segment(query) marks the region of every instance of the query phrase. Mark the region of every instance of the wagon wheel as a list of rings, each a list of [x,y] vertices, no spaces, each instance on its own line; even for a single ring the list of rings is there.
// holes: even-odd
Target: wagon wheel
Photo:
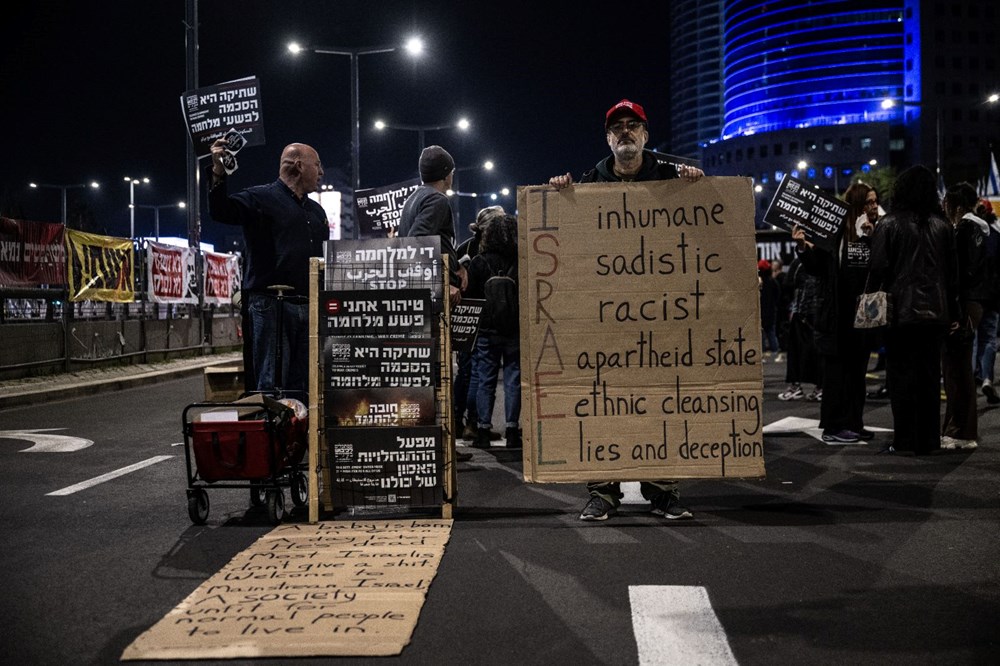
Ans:
[[[187,490],[188,513],[192,522],[197,525],[204,525],[209,514],[209,510],[210,506],[208,494],[203,488],[196,488]]]
[[[263,506],[266,502],[265,484],[258,481],[250,481],[250,502],[251,506],[258,507]]]
[[[303,507],[307,505],[309,497],[308,484],[307,476],[303,472],[299,471],[291,474],[291,484],[290,491],[293,504],[297,507]]]
[[[285,515],[284,498],[283,492],[281,488],[268,488],[266,491],[267,512],[270,521],[275,524],[279,524],[283,519]]]

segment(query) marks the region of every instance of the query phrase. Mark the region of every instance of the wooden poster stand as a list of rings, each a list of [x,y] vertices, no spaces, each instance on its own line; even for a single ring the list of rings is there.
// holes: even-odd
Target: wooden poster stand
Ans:
[[[320,520],[321,504],[323,510],[334,511],[331,493],[332,480],[330,470],[324,462],[328,459],[327,444],[324,434],[325,417],[323,399],[323,347],[320,332],[320,304],[325,263],[324,259],[314,257],[310,260],[309,368],[308,483],[308,502],[309,522],[315,524]],[[450,312],[448,305],[448,256],[443,256],[444,268],[443,273],[445,302],[440,321],[439,353],[440,381],[435,397],[438,424],[442,427],[444,463],[442,518],[451,520],[456,502],[457,474],[455,450],[456,435],[454,429],[452,403],[452,379]]]

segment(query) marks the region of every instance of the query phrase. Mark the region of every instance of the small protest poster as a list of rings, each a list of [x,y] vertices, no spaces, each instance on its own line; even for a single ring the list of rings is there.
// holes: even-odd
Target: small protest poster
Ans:
[[[260,86],[258,80],[254,75],[243,78],[185,92],[180,99],[186,127],[198,158],[209,155],[212,143],[231,130],[236,130],[245,142],[239,147],[265,144]]]
[[[329,428],[326,433],[333,487],[330,493],[335,506],[383,505],[435,506],[440,504],[443,498],[443,452],[440,426],[393,428]]]
[[[355,200],[355,207],[360,239],[395,237],[405,201],[420,186],[420,180],[411,180],[381,187],[358,190]]]
[[[376,338],[360,338],[328,337],[324,343],[324,385],[326,389],[357,388],[384,388],[431,387],[433,383],[433,339],[429,338],[414,340],[384,340]]]
[[[61,285],[66,283],[66,251],[64,241],[65,226],[59,224],[25,221],[0,217],[0,284],[7,287],[22,286]]]
[[[841,230],[846,222],[848,211],[846,203],[801,180],[786,175],[779,186],[764,217],[764,222],[792,231],[793,227],[797,225],[803,229],[807,240],[826,250],[835,251]]]
[[[225,305],[231,304],[233,294],[240,289],[241,281],[241,275],[238,256],[234,255],[209,252],[203,253],[204,261],[203,284],[204,304]]]
[[[362,290],[340,291],[322,291],[321,298],[320,335],[398,338],[411,338],[430,337],[432,320],[430,295],[427,289],[397,289],[388,294]]]
[[[329,290],[390,290],[413,289],[430,290],[433,312],[441,312],[444,294],[443,265],[438,236],[357,240],[341,240],[328,243],[325,273],[325,288]]]
[[[451,342],[453,351],[461,353],[467,353],[473,350],[478,332],[480,319],[485,303],[485,299],[463,298],[459,304],[452,307],[450,320],[451,328]]]
[[[691,478],[759,477],[764,476],[761,341],[753,194],[748,178],[705,177],[694,183],[681,180],[577,185],[558,192],[550,186],[519,187],[519,257],[525,477],[530,482],[628,481]]]
[[[324,395],[326,420],[326,427],[370,426],[391,427],[433,425],[435,421],[434,387],[400,387],[398,388],[368,388],[327,390]]]

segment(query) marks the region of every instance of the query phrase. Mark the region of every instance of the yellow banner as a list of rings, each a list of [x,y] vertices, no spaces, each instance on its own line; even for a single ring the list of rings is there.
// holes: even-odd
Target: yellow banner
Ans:
[[[69,300],[73,302],[88,300],[128,303],[134,300],[135,251],[132,240],[95,235],[67,229],[65,234],[68,266]]]

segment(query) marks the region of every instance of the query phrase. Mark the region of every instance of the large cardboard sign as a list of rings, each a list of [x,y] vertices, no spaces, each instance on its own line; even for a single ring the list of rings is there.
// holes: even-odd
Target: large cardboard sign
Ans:
[[[420,185],[420,181],[415,179],[381,187],[358,190],[355,200],[355,207],[360,239],[395,237],[397,231],[403,207],[406,200]]]
[[[764,222],[792,231],[793,227],[798,226],[804,230],[807,240],[827,250],[835,250],[840,234],[848,216],[848,207],[844,202],[828,195],[804,181],[785,175],[764,217]]]
[[[231,129],[236,129],[245,141],[244,146],[265,144],[260,87],[257,77],[251,76],[185,92],[180,99],[186,126],[198,158],[210,155],[211,144]]]
[[[66,283],[66,254],[63,237],[64,227],[58,224],[24,221],[0,217],[0,284],[7,287],[22,286],[61,285]]]
[[[531,482],[569,482],[763,476],[761,337],[753,201],[750,179],[707,177],[695,183],[672,181],[578,185],[559,192],[548,186],[521,187],[518,192],[521,302],[521,359],[524,433],[525,479]]]
[[[410,641],[426,595],[443,556],[453,523],[449,520],[426,518],[391,521],[342,520],[311,525],[297,523],[280,525],[239,554],[124,650],[121,660],[151,660],[284,658],[310,656],[397,656]]]

